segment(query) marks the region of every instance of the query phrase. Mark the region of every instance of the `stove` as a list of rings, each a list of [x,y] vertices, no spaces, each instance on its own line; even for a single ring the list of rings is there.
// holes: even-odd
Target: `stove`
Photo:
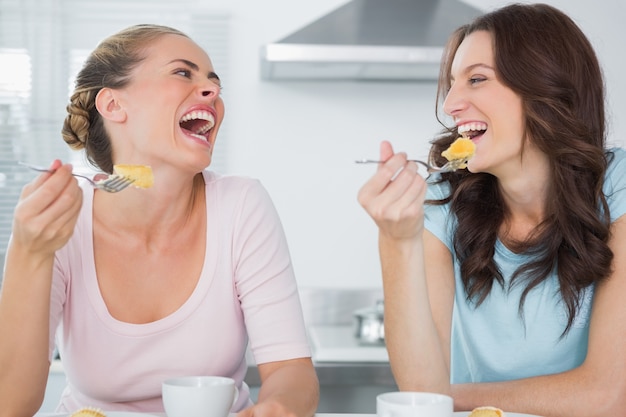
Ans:
[[[309,327],[309,336],[313,352],[313,360],[316,362],[373,362],[388,363],[389,361],[387,350],[384,345],[361,345],[355,335],[355,329],[353,326],[339,325],[318,325]]]

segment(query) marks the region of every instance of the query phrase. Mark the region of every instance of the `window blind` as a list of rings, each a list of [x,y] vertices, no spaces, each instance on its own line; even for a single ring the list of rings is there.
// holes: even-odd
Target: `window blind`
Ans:
[[[226,11],[212,10],[196,1],[130,0],[103,2],[99,0],[0,0],[0,266],[3,271],[7,244],[10,236],[13,212],[23,186],[37,175],[16,163],[26,161],[45,166],[56,158],[72,162],[77,171],[91,172],[83,152],[73,151],[65,144],[60,133],[65,115],[65,106],[74,87],[74,79],[87,56],[102,39],[128,26],[141,23],[163,24],[183,31],[206,50],[223,82],[228,79],[230,14]],[[218,172],[227,172],[228,120],[220,128],[220,144],[215,150],[211,167]]]

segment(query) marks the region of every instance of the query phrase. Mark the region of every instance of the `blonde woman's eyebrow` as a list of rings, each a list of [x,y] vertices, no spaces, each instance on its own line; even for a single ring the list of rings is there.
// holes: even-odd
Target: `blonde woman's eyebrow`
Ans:
[[[169,64],[179,62],[183,63],[195,71],[199,71],[199,66],[193,62],[186,59],[175,59],[169,62]],[[215,79],[219,80],[220,79],[216,72],[210,71],[207,75],[209,79]]]

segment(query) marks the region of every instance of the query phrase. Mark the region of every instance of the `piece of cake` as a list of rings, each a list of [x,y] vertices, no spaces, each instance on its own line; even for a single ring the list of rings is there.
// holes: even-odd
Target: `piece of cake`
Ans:
[[[140,165],[120,164],[113,167],[114,174],[127,177],[133,180],[132,186],[139,188],[151,188],[154,182],[154,179],[151,167],[146,165]]]
[[[501,409],[491,406],[481,406],[483,407],[478,407],[472,410],[468,417],[506,417],[505,413]]]
[[[106,414],[101,410],[97,408],[91,407],[85,407],[75,411],[75,412],[70,415],[70,417],[106,417]]]
[[[475,145],[472,140],[464,137],[458,137],[444,152],[443,150],[442,155],[449,161],[466,161],[471,158],[474,154],[475,150]],[[465,166],[460,167],[464,168]]]

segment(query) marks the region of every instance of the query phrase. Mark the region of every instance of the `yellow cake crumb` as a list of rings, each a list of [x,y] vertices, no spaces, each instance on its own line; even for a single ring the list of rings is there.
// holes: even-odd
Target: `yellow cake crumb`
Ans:
[[[70,415],[70,417],[106,417],[106,414],[100,409],[92,407],[85,407],[75,411],[75,412]]]
[[[146,165],[138,165],[120,164],[113,167],[114,174],[127,177],[134,180],[132,186],[139,188],[148,188],[153,187],[154,179],[151,167]]]
[[[466,161],[474,155],[475,149],[475,145],[470,139],[462,137],[458,137],[446,150],[442,152],[442,156],[443,156],[450,161],[457,160],[462,160]]]
[[[483,407],[478,407],[472,410],[468,417],[506,417],[505,413],[500,409],[496,407],[490,406],[481,406]]]

